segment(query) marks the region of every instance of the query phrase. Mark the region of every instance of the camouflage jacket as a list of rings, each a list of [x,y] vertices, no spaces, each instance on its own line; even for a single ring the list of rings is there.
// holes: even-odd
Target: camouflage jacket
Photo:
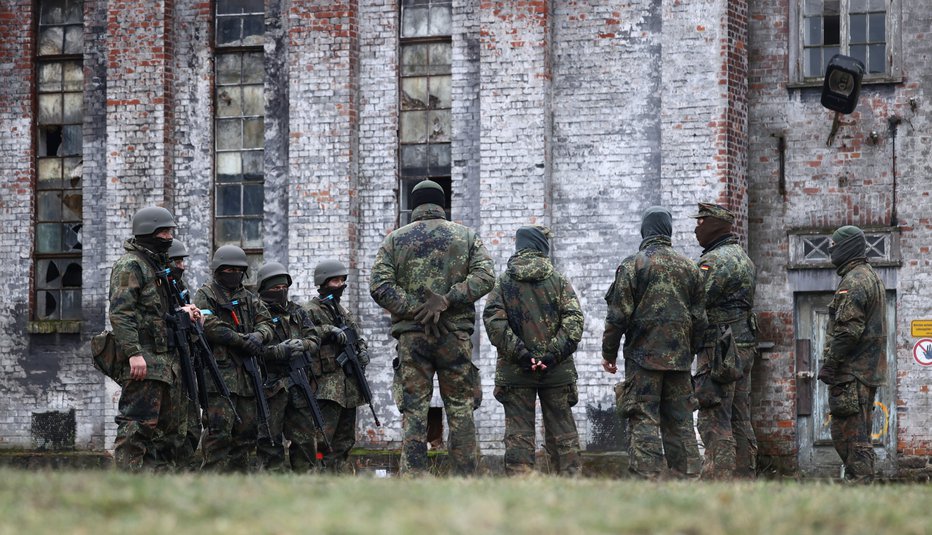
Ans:
[[[499,386],[554,386],[574,383],[578,377],[572,355],[582,337],[584,317],[572,285],[563,275],[555,271],[551,262],[545,254],[532,249],[522,249],[510,258],[505,273],[501,275],[487,300],[483,316],[489,339],[498,351],[495,383]],[[546,372],[527,371],[517,363],[519,342],[538,358],[550,353],[558,363]]]
[[[873,268],[862,259],[857,259],[843,266],[838,270],[842,278],[829,307],[829,323],[823,357],[824,362],[834,361],[836,381],[843,382],[852,377],[869,386],[881,386],[885,383],[887,331],[885,296],[885,287]]]
[[[624,259],[616,271],[615,278],[605,297],[608,305],[608,311],[602,345],[602,357],[609,362],[616,362],[621,336],[625,336],[624,355],[646,369],[669,371],[682,371],[690,369],[694,355],[700,347],[707,324],[701,275],[694,262],[673,250],[669,237],[654,236],[644,240],[641,244],[639,252]]]
[[[242,359],[250,356],[243,344],[241,333],[259,332],[262,336],[264,345],[270,343],[274,337],[270,315],[264,303],[243,286],[232,292],[225,289],[217,281],[213,279],[196,291],[193,303],[203,310],[210,310],[211,314],[205,314],[204,331],[224,380],[232,393],[244,396],[254,396],[255,393],[243,367]],[[207,381],[209,391],[216,392],[216,385],[211,381]],[[240,324],[237,328],[233,314],[234,310]],[[238,305],[232,305],[233,301],[237,301]]]
[[[384,240],[377,254],[371,275],[370,292],[376,302],[392,314],[392,335],[397,338],[404,332],[423,331],[423,326],[415,321],[415,309],[427,300],[426,289],[449,297],[450,305],[442,317],[457,331],[473,332],[475,321],[475,302],[491,290],[495,281],[493,261],[478,235],[467,227],[446,220],[443,209],[433,204],[423,204],[412,211],[412,223],[391,232]]]
[[[734,236],[729,235],[704,251],[698,263],[704,282],[706,312],[709,324],[705,334],[703,347],[712,347],[720,334],[719,326],[731,326],[737,345],[749,347],[755,345],[756,323],[752,312],[756,283],[756,270],[752,262]]]
[[[294,384],[289,377],[291,355],[283,358],[276,351],[277,345],[290,339],[301,339],[310,360],[314,360],[319,348],[319,339],[317,330],[309,314],[296,303],[289,301],[284,308],[279,305],[266,305],[271,317],[270,323],[273,333],[273,339],[264,349],[262,355],[267,375],[266,385],[269,394],[273,394],[282,388],[291,388]]]
[[[146,362],[147,370],[146,379],[160,381],[172,384],[176,377],[180,377],[180,366],[178,354],[169,348],[169,340],[165,318],[170,309],[169,295],[157,273],[167,262],[167,257],[152,252],[136,244],[133,238],[124,243],[125,254],[113,265],[110,278],[109,301],[109,318],[116,343],[127,359],[115,378],[122,385],[129,380],[129,357],[142,354]]]
[[[333,341],[328,339],[321,344],[318,357],[312,360],[312,370],[318,385],[316,394],[319,399],[334,401],[347,409],[365,404],[353,377],[347,376],[337,362],[337,358],[345,349]],[[315,297],[304,307],[319,330],[321,340],[325,339],[328,326],[348,327],[355,330],[358,336],[357,353],[361,366],[367,366],[369,362],[367,345],[357,324],[346,308],[330,299],[325,300]]]

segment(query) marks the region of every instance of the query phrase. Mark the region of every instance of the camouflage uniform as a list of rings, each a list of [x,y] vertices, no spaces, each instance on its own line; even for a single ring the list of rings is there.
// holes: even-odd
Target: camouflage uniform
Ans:
[[[472,361],[472,335],[475,322],[475,302],[490,291],[494,283],[493,262],[478,235],[469,228],[446,220],[444,210],[434,202],[418,205],[412,212],[412,223],[390,233],[380,247],[372,270],[370,292],[377,303],[391,313],[392,324],[391,333],[398,341],[399,366],[396,370],[403,392],[398,407],[403,416],[404,439],[401,470],[419,472],[427,469],[427,415],[433,388],[433,375],[437,374],[448,422],[450,456],[455,471],[464,474],[474,473],[476,464],[476,431],[473,416],[479,373]],[[438,338],[426,336],[423,325],[414,319],[419,306],[427,300],[427,290],[449,297],[449,307],[440,319],[448,332]]]
[[[238,424],[229,403],[222,397],[212,381],[208,381],[209,402],[203,418],[206,430],[201,445],[203,460],[202,469],[229,471],[246,471],[250,469],[256,446],[258,426],[258,416],[255,393],[242,364],[242,359],[250,356],[245,347],[240,333],[260,332],[263,344],[269,344],[274,338],[269,310],[256,296],[242,286],[233,291],[226,290],[215,278],[198,290],[194,299],[195,306],[213,313],[205,315],[204,331],[213,352],[224,381],[230,390],[232,399],[240,419]],[[233,318],[233,310],[241,324],[238,331]],[[238,305],[232,305],[232,301],[238,301]]]
[[[693,262],[673,250],[669,235],[646,234],[637,253],[623,260],[606,295],[608,310],[602,346],[602,358],[611,364],[616,361],[620,340],[624,334],[625,377],[620,413],[628,418],[629,440],[629,470],[638,477],[655,478],[661,474],[663,457],[675,476],[693,476],[697,474],[699,457],[692,416],[696,404],[692,389],[690,369],[695,350],[699,347],[706,325],[702,286],[699,270]]]
[[[726,234],[705,249],[698,263],[704,282],[706,311],[709,324],[704,337],[703,349],[700,353],[695,381],[699,400],[698,430],[706,448],[706,463],[703,469],[704,474],[712,477],[725,478],[734,476],[736,469],[741,476],[753,476],[756,471],[757,444],[750,418],[750,397],[751,369],[757,354],[755,335],[756,327],[752,311],[756,281],[755,267],[734,236]],[[734,335],[743,376],[735,382],[717,383],[709,377],[712,354],[722,330],[730,326]],[[702,391],[708,391],[708,395],[702,395]]]
[[[851,396],[856,392],[857,406],[852,415],[841,415],[832,409],[831,428],[832,441],[846,468],[846,477],[854,480],[869,481],[873,478],[875,456],[871,442],[872,414],[877,387],[885,384],[886,366],[886,337],[887,333],[884,284],[873,269],[862,257],[846,263],[837,270],[842,279],[829,306],[829,322],[822,362],[834,372],[830,382],[830,407],[847,392]],[[819,378],[824,380],[824,368]]]
[[[494,394],[505,408],[505,470],[511,474],[531,471],[534,465],[535,443],[535,403],[539,395],[543,415],[546,449],[556,471],[569,475],[580,473],[578,434],[571,409],[578,400],[576,387],[577,373],[572,355],[581,339],[584,319],[578,299],[569,281],[555,270],[544,252],[525,247],[509,258],[507,270],[499,279],[488,298],[483,316],[489,339],[498,351]],[[545,371],[528,371],[519,361],[523,347],[538,359],[548,354],[555,363]]]
[[[116,421],[118,425],[114,456],[118,468],[135,471],[150,469],[159,470],[177,468],[174,457],[182,445],[180,439],[186,432],[184,416],[187,400],[182,389],[179,357],[175,351],[169,349],[165,316],[170,309],[169,297],[157,276],[157,271],[167,263],[167,256],[153,253],[130,239],[124,243],[125,254],[115,263],[111,272],[109,293],[111,326],[116,343],[127,359],[118,371],[116,379],[122,389]],[[131,380],[128,357],[143,354],[147,369],[145,380]]]
[[[318,296],[306,305],[305,309],[320,330],[322,341],[318,358],[312,360],[311,369],[317,383],[316,395],[323,413],[325,431],[331,447],[330,451],[320,451],[323,466],[326,470],[334,472],[352,471],[352,467],[348,465],[347,460],[356,440],[356,431],[357,407],[365,403],[354,378],[346,374],[337,362],[337,358],[345,349],[322,333],[327,326],[348,327],[354,330],[358,335],[357,354],[361,366],[366,367],[369,362],[367,345],[356,322],[345,308],[332,298],[323,300]]]
[[[285,453],[282,437],[290,442],[289,453],[290,469],[299,472],[307,472],[316,466],[316,429],[311,411],[306,400],[289,377],[291,355],[283,356],[276,351],[276,345],[291,339],[301,339],[305,350],[312,355],[318,352],[319,341],[314,324],[309,315],[296,303],[289,300],[284,308],[277,304],[266,304],[270,314],[274,337],[270,345],[265,347],[262,355],[266,373],[265,389],[270,411],[269,427],[277,442],[272,442],[265,432],[260,431],[257,447],[257,455],[260,467],[264,469],[281,471],[285,469]]]

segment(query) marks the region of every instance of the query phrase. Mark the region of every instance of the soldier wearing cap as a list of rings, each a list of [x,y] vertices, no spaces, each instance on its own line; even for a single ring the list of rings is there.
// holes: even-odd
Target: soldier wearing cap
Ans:
[[[398,362],[395,372],[402,391],[395,399],[403,418],[402,472],[417,473],[427,470],[427,415],[433,389],[433,376],[437,376],[448,422],[450,459],[454,472],[463,475],[473,474],[476,469],[477,454],[476,433],[473,411],[478,405],[479,373],[472,361],[472,335],[475,323],[475,302],[490,291],[494,284],[493,262],[477,233],[467,227],[448,221],[443,207],[446,194],[438,183],[426,179],[413,187],[411,223],[393,231],[383,240],[372,269],[370,292],[376,302],[391,313],[391,335],[398,339]]]
[[[833,232],[830,250],[831,260],[842,279],[829,306],[829,322],[822,360],[824,364],[817,378],[829,386],[829,406],[831,413],[831,434],[833,444],[845,466],[845,476],[849,481],[868,482],[873,479],[875,455],[871,441],[872,415],[876,390],[885,384],[887,335],[885,295],[885,286],[874,270],[866,261],[866,241],[863,231],[857,227],[846,225]]]
[[[113,335],[119,351],[129,357],[118,369],[114,378],[122,388],[119,404],[114,456],[117,467],[127,471],[180,469],[175,458],[185,434],[185,418],[187,403],[181,383],[180,361],[176,350],[169,347],[165,317],[172,302],[158,275],[168,261],[166,254],[171,245],[176,224],[172,214],[163,207],[148,207],[137,211],[132,220],[133,237],[124,243],[125,254],[115,263],[111,271],[109,294],[109,314]],[[185,307],[193,322],[198,320],[199,314],[193,306]]]
[[[696,393],[699,403],[698,428],[705,447],[704,478],[755,477],[757,445],[751,422],[750,411],[751,370],[756,356],[756,322],[753,312],[756,278],[755,267],[732,232],[735,215],[723,206],[710,203],[699,203],[698,213],[692,216],[697,219],[695,234],[698,242],[704,249],[698,264],[703,280],[708,326],[698,358],[696,381]],[[713,373],[713,361],[716,350],[727,366],[732,363],[721,355],[733,342],[736,358],[732,369],[725,374]]]

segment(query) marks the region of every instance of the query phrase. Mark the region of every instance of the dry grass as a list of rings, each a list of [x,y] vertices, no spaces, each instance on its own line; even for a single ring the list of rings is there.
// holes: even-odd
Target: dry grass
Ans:
[[[307,476],[220,476],[212,475],[136,476],[113,472],[36,472],[0,470],[0,534],[45,533],[159,533],[246,534],[275,533],[357,533],[364,534],[491,533],[560,533],[807,534],[811,533],[922,534],[930,532],[932,487],[917,485],[886,485],[869,487],[769,482],[725,484],[688,482],[646,483],[627,480],[571,480],[541,476],[518,479],[385,479]]]

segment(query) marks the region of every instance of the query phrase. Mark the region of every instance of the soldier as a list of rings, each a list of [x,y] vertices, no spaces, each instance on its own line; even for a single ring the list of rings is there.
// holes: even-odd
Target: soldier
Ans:
[[[620,408],[621,415],[628,418],[629,440],[629,470],[638,477],[656,480],[661,474],[663,457],[675,477],[691,477],[697,475],[699,458],[692,417],[695,407],[690,372],[693,356],[700,345],[706,324],[701,277],[695,264],[671,248],[672,216],[667,208],[656,206],[646,210],[642,218],[641,235],[643,239],[637,253],[624,259],[616,271],[615,278],[605,297],[608,311],[602,345],[603,369],[613,375],[617,370],[616,362],[620,339],[624,335],[625,378]]]
[[[115,378],[122,388],[116,422],[118,427],[114,455],[116,467],[136,472],[145,469],[160,470],[177,468],[175,456],[184,432],[184,418],[187,404],[181,383],[180,361],[176,351],[169,348],[165,316],[171,309],[171,301],[158,276],[168,261],[166,254],[172,243],[173,232],[176,227],[172,214],[163,207],[149,207],[137,211],[132,220],[133,237],[124,243],[125,254],[115,263],[111,272],[109,293],[111,326],[116,345],[128,358],[120,367]],[[197,321],[201,313],[189,305],[186,309],[192,321]]]
[[[314,420],[307,402],[289,376],[290,366],[293,360],[318,351],[319,342],[312,319],[300,306],[288,299],[288,290],[292,283],[292,278],[283,265],[274,261],[264,265],[257,274],[258,295],[271,313],[274,338],[271,344],[265,347],[262,354],[267,374],[265,385],[270,411],[270,426],[275,442],[264,434],[260,434],[257,446],[257,454],[260,466],[265,469],[281,471],[285,469],[285,455],[282,437],[290,441],[289,454],[290,469],[300,472],[307,472],[316,465],[316,453]]]
[[[756,322],[752,311],[754,300],[756,277],[755,267],[732,233],[734,214],[720,205],[699,202],[695,234],[698,242],[704,249],[698,264],[704,280],[705,304],[709,324],[705,333],[703,347],[698,356],[697,374],[695,378],[696,392],[699,403],[698,430],[705,446],[706,461],[703,467],[703,476],[712,478],[755,477],[757,445],[750,417],[751,369],[757,354],[756,343]],[[734,381],[717,381],[711,372],[714,351],[723,349],[719,340],[729,327],[736,347],[737,359],[732,377],[741,376]]]
[[[351,371],[344,371],[337,359],[345,350],[347,336],[343,331],[344,327],[354,330],[358,335],[357,354],[361,366],[365,367],[369,362],[366,340],[360,336],[357,322],[340,302],[345,289],[348,271],[342,263],[336,260],[324,260],[315,267],[314,281],[319,293],[305,307],[317,328],[322,341],[319,357],[312,362],[312,370],[317,382],[317,396],[324,418],[325,435],[330,444],[330,451],[319,450],[318,455],[325,470],[335,473],[345,472],[352,473],[354,468],[347,462],[350,452],[356,441],[356,429],[357,407],[365,403]]]
[[[445,220],[443,188],[435,182],[426,179],[412,189],[412,222],[390,233],[384,240],[377,254],[371,277],[370,293],[377,303],[391,313],[392,326],[391,333],[398,341],[397,379],[403,392],[395,398],[403,419],[402,472],[420,473],[427,469],[427,415],[433,388],[433,376],[437,375],[448,421],[450,458],[454,473],[473,474],[476,468],[476,430],[472,412],[478,406],[476,392],[480,388],[478,368],[472,363],[472,335],[475,322],[475,302],[490,291],[494,283],[493,262],[477,233],[467,227]]]
[[[506,271],[499,278],[487,301],[483,316],[489,339],[498,351],[494,396],[505,408],[505,471],[511,475],[532,472],[535,456],[535,404],[539,396],[543,416],[546,448],[554,471],[566,475],[575,475],[580,472],[579,439],[571,408],[578,402],[576,367],[572,356],[582,335],[584,317],[572,285],[564,276],[555,270],[548,256],[550,231],[546,227],[524,226],[516,231],[516,253],[509,259]]]
[[[824,363],[817,378],[830,387],[829,396],[832,441],[845,467],[845,478],[855,482],[871,482],[874,474],[874,453],[871,441],[872,413],[877,388],[885,384],[887,331],[885,303],[885,286],[871,266],[866,261],[866,240],[862,230],[854,226],[842,226],[833,233],[830,253],[832,262],[842,279],[829,306],[829,324],[822,359]]]
[[[260,355],[264,345],[272,341],[274,336],[271,325],[271,318],[265,305],[242,285],[248,265],[246,253],[235,245],[224,245],[215,252],[210,265],[213,275],[210,281],[197,291],[194,301],[199,308],[212,311],[205,318],[204,331],[224,380],[231,392],[238,420],[232,408],[220,395],[215,384],[208,382],[208,406],[203,418],[206,431],[201,442],[203,460],[201,468],[222,471],[249,471],[256,448],[258,421],[256,391],[247,377],[244,361]]]
[[[188,400],[185,431],[179,452],[177,454],[179,466],[185,466],[192,470],[199,469],[200,462],[196,461],[195,454],[200,439],[201,429],[201,423],[200,409],[196,400]],[[190,294],[183,277],[185,269],[185,260],[189,255],[184,244],[179,239],[174,239],[168,251],[168,267],[170,271],[169,279],[175,287],[171,289],[180,293],[183,301],[190,303]]]

